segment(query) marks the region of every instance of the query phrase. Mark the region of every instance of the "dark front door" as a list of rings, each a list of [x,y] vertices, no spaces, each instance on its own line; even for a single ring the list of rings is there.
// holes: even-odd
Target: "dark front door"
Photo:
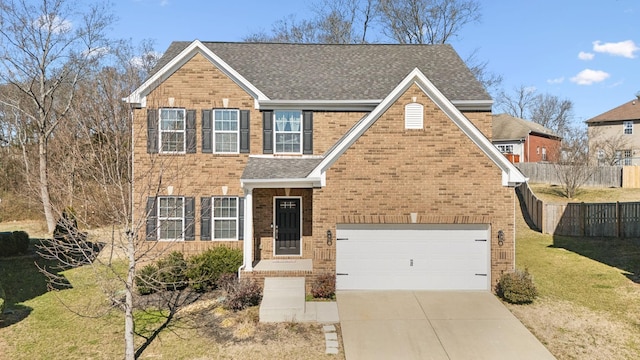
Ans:
[[[300,251],[301,221],[301,199],[297,198],[275,198],[275,215],[276,221],[274,234],[275,240],[275,255],[301,255]]]

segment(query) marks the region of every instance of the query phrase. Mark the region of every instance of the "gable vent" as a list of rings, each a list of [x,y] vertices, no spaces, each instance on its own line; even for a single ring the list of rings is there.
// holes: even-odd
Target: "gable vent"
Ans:
[[[405,129],[423,129],[424,116],[423,107],[420,103],[410,103],[405,106]]]

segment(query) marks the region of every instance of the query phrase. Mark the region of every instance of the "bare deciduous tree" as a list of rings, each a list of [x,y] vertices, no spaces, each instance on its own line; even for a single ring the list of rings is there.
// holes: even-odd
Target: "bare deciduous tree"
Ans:
[[[480,21],[481,17],[480,3],[473,0],[379,0],[379,6],[384,33],[389,37],[402,44],[444,44],[449,42],[451,37],[457,36],[463,27],[467,24]]]
[[[572,126],[566,130],[563,140],[558,161],[554,164],[554,168],[562,186],[566,197],[570,199],[574,197],[579,188],[583,186],[596,169],[591,165],[589,159],[589,146],[586,131],[583,127]]]
[[[0,101],[6,106],[17,110],[26,123],[35,129],[34,133],[38,146],[38,188],[49,232],[54,231],[55,223],[49,186],[48,142],[59,124],[65,121],[73,104],[80,80],[87,75],[100,58],[108,45],[105,35],[105,30],[112,22],[112,17],[104,4],[92,4],[88,6],[65,0],[41,0],[36,3],[26,0],[0,2],[0,80],[11,89],[0,94]]]
[[[537,94],[535,88],[522,85],[514,88],[512,93],[501,92],[498,97],[496,105],[499,110],[516,117],[532,121],[550,129],[560,136],[564,136],[565,132],[571,132],[575,129],[570,129],[570,125],[573,115],[573,104],[571,100],[567,99],[561,99],[555,95],[547,94]]]
[[[608,133],[602,129],[597,127],[592,127],[588,129],[590,156],[592,164],[612,166],[618,165],[622,165],[621,163],[623,152],[632,148],[630,138],[618,132],[615,134]]]

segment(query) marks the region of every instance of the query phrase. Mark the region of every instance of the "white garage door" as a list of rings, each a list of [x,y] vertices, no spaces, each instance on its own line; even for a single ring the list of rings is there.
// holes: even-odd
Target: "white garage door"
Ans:
[[[336,286],[337,290],[376,289],[433,290],[489,290],[490,276],[489,229],[488,225],[469,225],[375,224],[338,224],[336,238],[336,265],[337,281]]]

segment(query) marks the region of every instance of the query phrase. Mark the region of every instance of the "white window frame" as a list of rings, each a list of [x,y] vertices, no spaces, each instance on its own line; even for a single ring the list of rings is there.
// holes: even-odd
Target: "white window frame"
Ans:
[[[218,108],[213,110],[213,127],[212,131],[213,141],[213,152],[220,154],[238,154],[240,149],[240,113],[239,109],[234,109]],[[217,114],[220,113],[225,113],[223,112],[236,113],[236,130],[217,130],[216,127]],[[234,151],[219,151],[217,148],[216,134],[236,134],[236,145]]]
[[[157,238],[161,241],[184,241],[185,227],[185,198],[178,196],[159,196],[157,199],[158,203],[157,210]],[[162,238],[162,221],[181,221],[180,232],[180,237],[174,238]],[[180,200],[181,204],[180,209],[182,216],[161,216],[163,209],[162,204],[163,200]],[[172,209],[172,207],[166,207],[166,209]]]
[[[623,150],[622,155],[623,153],[623,165],[626,166],[631,166],[632,164],[632,157],[633,155],[632,150]]]
[[[240,198],[233,196],[213,196],[212,199],[211,213],[212,219],[211,239],[214,241],[237,241],[239,234],[240,212],[239,214],[240,206]],[[222,216],[216,217],[216,199],[220,200],[229,199],[235,199],[235,217],[227,216]],[[235,221],[235,237],[216,238],[216,221]]]
[[[632,135],[633,133],[633,121],[624,121],[623,124],[623,134],[626,135]]]
[[[273,148],[274,154],[302,154],[303,150],[303,129],[304,125],[303,112],[299,110],[275,110],[273,113]],[[298,131],[285,131],[277,129],[277,114],[283,112],[292,113],[294,112],[299,114],[300,124]],[[278,134],[297,134],[299,137],[299,151],[278,151],[278,141],[277,143]]]
[[[542,147],[542,159],[543,161],[547,161],[547,152],[546,147]]]
[[[498,144],[496,146],[501,153],[506,154],[513,154],[513,150],[514,148],[513,144]]]
[[[182,154],[186,153],[186,110],[177,108],[160,108],[158,114],[159,144],[159,152],[166,154]],[[182,129],[163,129],[163,112],[182,112]],[[183,141],[182,142],[182,150],[164,150],[163,141],[164,134],[182,134]]]

